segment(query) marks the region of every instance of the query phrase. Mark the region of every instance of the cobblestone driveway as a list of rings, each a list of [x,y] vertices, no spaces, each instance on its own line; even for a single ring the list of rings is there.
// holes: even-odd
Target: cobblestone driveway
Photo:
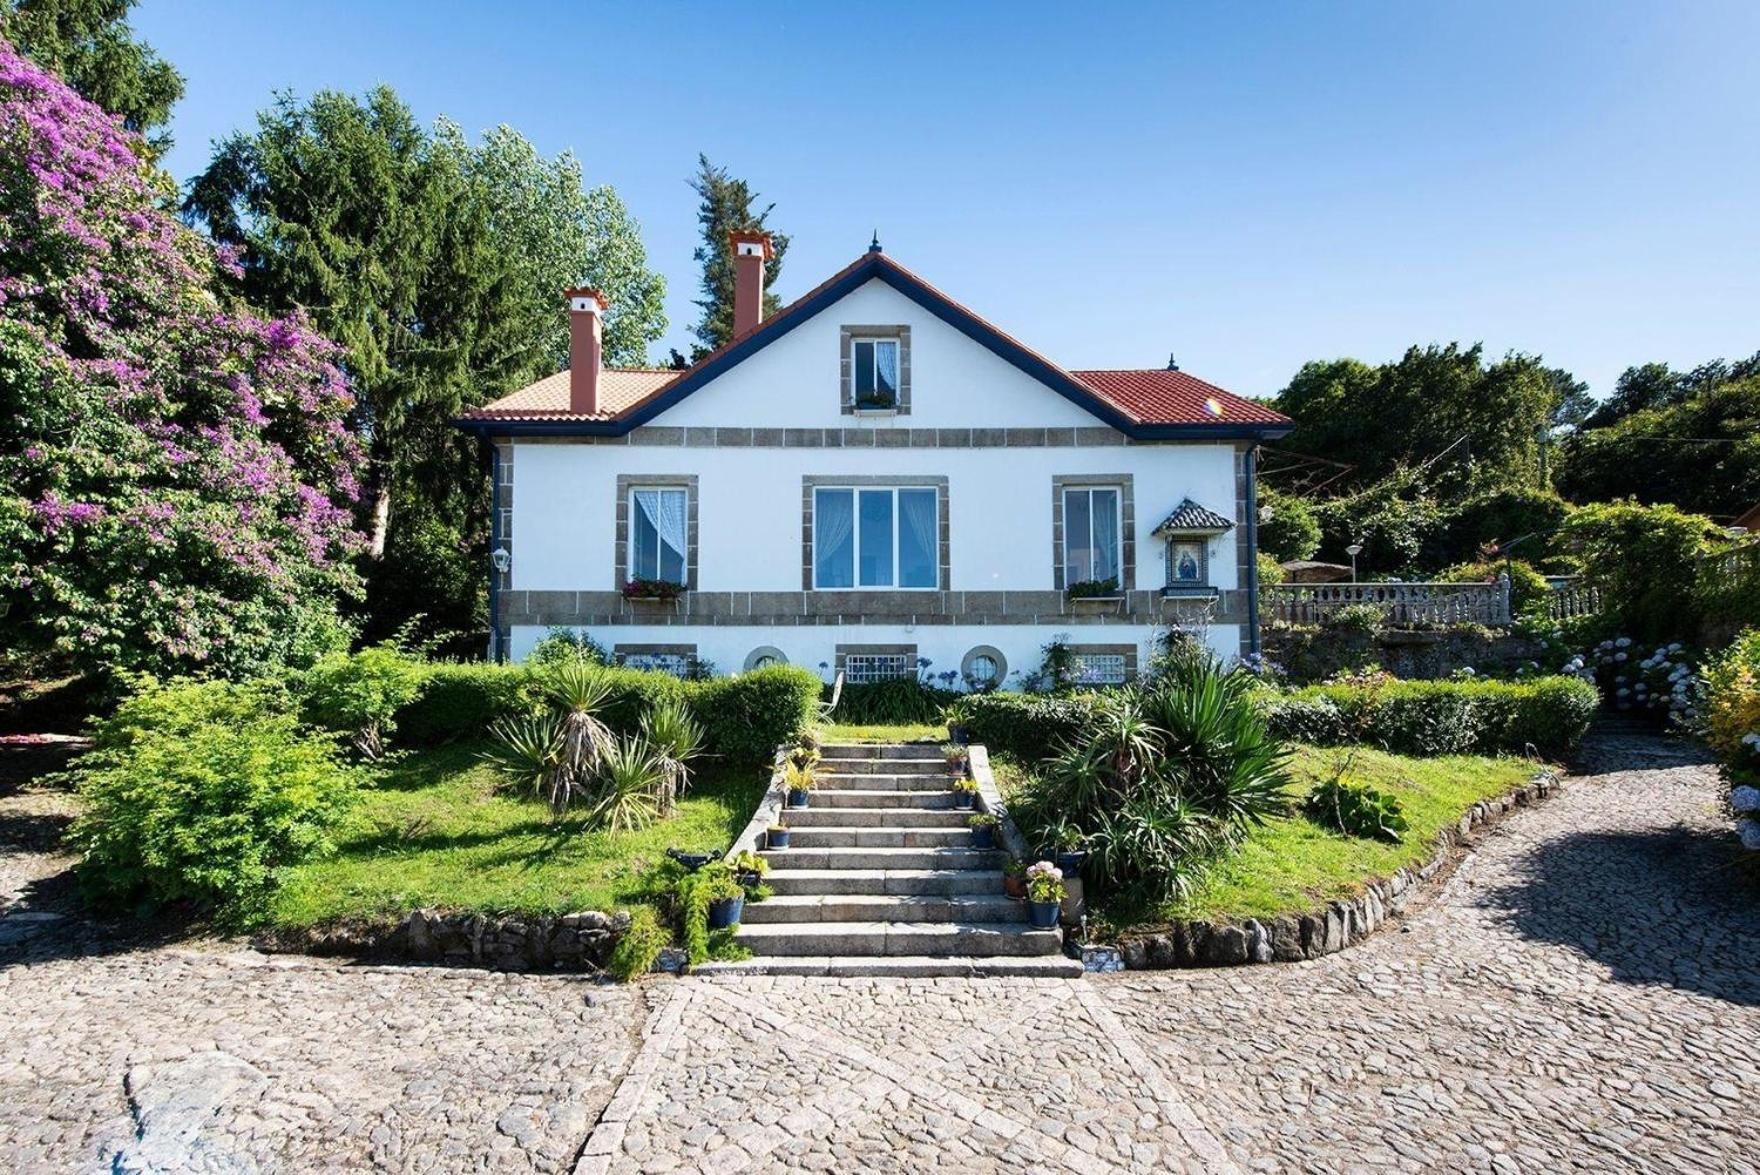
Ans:
[[[687,980],[614,989],[565,979],[417,969],[351,968],[237,952],[109,942],[53,914],[60,859],[41,848],[42,797],[0,796],[0,903],[29,886],[29,901],[0,921],[0,1166],[10,1169],[520,1168],[602,1170],[1241,1169],[1760,1170],[1760,923],[1752,889],[1737,897],[1711,772],[1666,743],[1602,743],[1594,772],[1494,830],[1428,906],[1363,946],[1313,963],[1205,972],[1141,973],[1073,981]]]

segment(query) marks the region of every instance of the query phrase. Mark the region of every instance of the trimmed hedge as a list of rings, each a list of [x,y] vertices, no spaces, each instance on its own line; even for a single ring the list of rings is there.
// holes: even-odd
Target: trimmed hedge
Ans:
[[[815,720],[822,683],[816,674],[799,667],[781,666],[689,683],[662,672],[618,668],[604,670],[614,686],[602,718],[617,734],[632,733],[639,727],[642,716],[658,702],[682,700],[705,730],[705,752],[739,763],[768,761],[777,745],[796,739]],[[398,743],[426,747],[455,739],[481,737],[497,719],[532,711],[541,705],[541,687],[537,674],[526,666],[483,663],[439,663],[429,666],[419,695],[397,713]]]
[[[1549,758],[1566,755],[1579,744],[1600,702],[1595,687],[1574,677],[1549,677],[1521,682],[1396,681],[1376,686],[1339,685],[1315,686],[1284,694],[1266,693],[1260,702],[1272,734],[1288,740],[1318,745],[1339,745],[1357,741],[1396,753],[1423,756],[1536,752]],[[1053,755],[1062,743],[1077,741],[1088,731],[1097,697],[1089,693],[1061,696],[999,693],[964,697],[949,710],[949,721],[964,726],[969,740],[1029,762]]]
[[[1292,740],[1322,745],[1338,745],[1358,740],[1395,753],[1423,756],[1536,752],[1545,756],[1562,756],[1578,746],[1600,702],[1594,686],[1573,677],[1550,677],[1523,682],[1400,681],[1376,685],[1325,685],[1269,697],[1262,704],[1273,732]]]
[[[1079,741],[1089,729],[1097,696],[1092,694],[1049,695],[998,692],[963,696],[948,709],[947,721],[964,727],[968,741],[985,745],[992,752],[1004,752],[1024,761],[1036,761],[1056,753],[1063,744]]]

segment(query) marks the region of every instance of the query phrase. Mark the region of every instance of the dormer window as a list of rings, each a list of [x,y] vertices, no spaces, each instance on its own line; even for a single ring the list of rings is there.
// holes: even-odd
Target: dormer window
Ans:
[[[910,327],[901,325],[847,325],[841,328],[842,349],[841,408],[845,415],[867,413],[904,415],[910,412],[911,380]]]

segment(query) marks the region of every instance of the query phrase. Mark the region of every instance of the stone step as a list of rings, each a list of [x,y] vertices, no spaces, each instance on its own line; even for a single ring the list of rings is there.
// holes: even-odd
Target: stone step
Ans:
[[[954,793],[950,791],[903,791],[887,789],[859,790],[829,789],[815,792],[811,797],[809,811],[813,808],[827,809],[846,808],[868,809],[877,808],[906,808],[924,810],[956,810]],[[783,813],[786,821],[787,814],[801,810],[784,808]]]
[[[898,743],[888,744],[866,743],[829,743],[821,746],[821,755],[825,758],[849,758],[944,761],[944,756],[940,744],[916,743]]]
[[[863,774],[832,774],[820,773],[815,776],[814,791],[835,790],[896,790],[919,791],[952,791],[953,776],[945,774],[917,774],[905,775],[881,773]]]
[[[1013,977],[1078,979],[1084,973],[1081,961],[1056,955],[1021,957],[940,957],[758,956],[734,962],[709,962],[692,968],[692,975],[709,977],[786,976],[938,978],[943,977],[980,978]]]
[[[792,870],[824,869],[829,870],[879,870],[902,869],[947,870],[996,870],[1001,863],[1002,854],[995,850],[975,850],[968,848],[882,848],[836,847],[832,848],[792,848],[784,850],[764,850],[759,855],[768,861],[772,869],[786,867]]]
[[[981,957],[1058,955],[1062,950],[1062,936],[1059,930],[1032,930],[1019,923],[900,922],[825,922],[815,923],[742,924],[735,933],[733,941],[757,955],[778,956],[822,955],[827,956],[911,956],[956,955]]]
[[[827,807],[785,810],[782,822],[791,829],[829,827],[953,828],[966,829],[970,811],[947,808],[922,809],[910,807],[889,808]]]
[[[773,862],[764,880],[776,895],[885,895],[910,896],[1003,895],[1003,876],[1000,870],[950,869],[848,869],[796,868]],[[782,850],[783,857],[794,850]]]
[[[792,829],[790,849],[776,851],[793,851],[823,848],[971,848],[972,835],[969,828],[959,827],[915,828],[899,827],[818,826]]]
[[[775,895],[761,902],[748,901],[744,907],[743,920],[748,925],[771,924],[854,922],[934,922],[1001,923],[1026,922],[1028,914],[1025,904],[998,893],[993,895],[917,896],[869,894],[823,894]]]
[[[955,774],[941,759],[929,760],[834,758],[823,758],[815,767],[815,775],[836,774],[859,774],[932,775],[951,777]]]

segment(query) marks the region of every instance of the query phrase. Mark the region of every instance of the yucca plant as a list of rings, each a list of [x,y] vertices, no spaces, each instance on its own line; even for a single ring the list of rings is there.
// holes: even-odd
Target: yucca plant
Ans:
[[[601,751],[599,765],[600,787],[589,814],[592,823],[611,832],[621,832],[648,826],[659,814],[659,795],[665,783],[665,770],[655,749],[640,737],[613,741]]]
[[[547,797],[562,751],[561,719],[551,714],[502,719],[490,727],[491,742],[485,757],[494,762],[518,782]]]
[[[598,716],[612,690],[612,683],[598,667],[579,660],[557,664],[544,675],[544,693],[558,710],[561,744],[556,766],[546,790],[553,810],[560,814],[577,794],[592,790],[593,776],[615,741],[612,732]]]
[[[666,817],[673,813],[677,797],[688,787],[690,776],[690,762],[701,752],[704,737],[702,728],[692,718],[683,703],[675,698],[658,702],[643,718],[641,725],[642,736],[654,750],[662,771],[663,781],[658,796],[659,815]]]

